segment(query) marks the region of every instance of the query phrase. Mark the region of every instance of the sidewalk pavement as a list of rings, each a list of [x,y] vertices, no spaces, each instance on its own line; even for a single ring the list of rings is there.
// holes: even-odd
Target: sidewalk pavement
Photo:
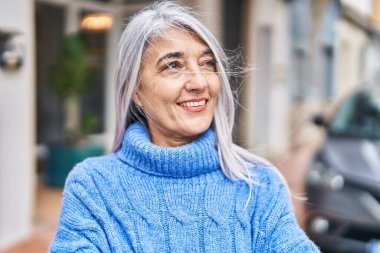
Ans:
[[[3,250],[0,249],[0,253],[43,253],[48,252],[48,248],[52,239],[53,239],[57,225],[58,218],[61,206],[62,189],[50,188],[42,185],[38,185],[36,190],[35,211],[33,218],[33,226],[31,236]]]

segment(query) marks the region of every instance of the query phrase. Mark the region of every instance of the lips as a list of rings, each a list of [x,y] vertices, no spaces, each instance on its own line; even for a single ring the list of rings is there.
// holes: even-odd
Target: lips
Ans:
[[[206,109],[208,100],[204,98],[199,98],[201,99],[195,99],[183,101],[177,103],[180,107],[187,111],[194,112],[200,112]]]
[[[199,101],[195,101],[183,102],[179,103],[180,106],[185,107],[196,107],[204,105],[206,102],[206,100],[203,100]]]

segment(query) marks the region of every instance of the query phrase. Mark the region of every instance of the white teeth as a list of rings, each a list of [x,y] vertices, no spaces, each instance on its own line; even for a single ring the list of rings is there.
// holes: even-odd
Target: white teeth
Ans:
[[[179,103],[180,106],[185,107],[196,107],[204,105],[206,102],[206,100],[200,100],[202,101],[194,102],[185,102]]]

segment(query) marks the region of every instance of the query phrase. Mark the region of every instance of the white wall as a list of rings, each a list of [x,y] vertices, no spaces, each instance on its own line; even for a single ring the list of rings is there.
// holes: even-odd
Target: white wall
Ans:
[[[190,6],[195,10],[198,15],[199,13],[199,18],[202,22],[216,37],[220,41],[222,41],[223,35],[223,5],[222,0],[180,0],[184,4]]]
[[[34,142],[35,134],[34,95],[35,91],[34,70],[35,66],[34,61],[34,19],[33,15],[34,11],[34,1],[26,0],[0,1],[0,29],[7,29],[16,30],[22,34],[17,38],[25,57],[23,66],[18,71],[7,71],[0,69],[0,249],[5,246],[28,235],[31,228],[31,219],[33,208],[33,197],[35,177]]]
[[[239,125],[239,138],[240,144],[258,154],[270,157],[275,157],[286,151],[288,147],[289,125],[288,118],[290,102],[286,85],[286,71],[288,40],[287,18],[286,5],[283,1],[270,0],[264,1],[257,1],[251,0],[247,2],[244,24],[245,30],[244,32],[245,36],[244,43],[246,63],[253,70],[248,73],[246,83],[241,91],[243,107],[247,110],[242,110],[240,114]],[[271,12],[274,15],[266,15]],[[264,35],[268,38],[263,39]]]
[[[377,39],[373,38],[368,41],[365,49],[363,59],[363,65],[361,66],[362,74],[362,78],[366,85],[378,85],[380,80],[380,43]]]
[[[372,13],[373,0],[359,0],[361,1],[353,0],[341,0],[342,4],[348,6],[353,9],[359,12],[363,15],[370,16]]]
[[[343,19],[336,24],[337,38],[336,53],[337,57],[335,68],[337,72],[335,77],[335,81],[337,85],[336,90],[336,101],[339,101],[343,97],[352,92],[352,90],[362,85],[363,78],[361,75],[363,60],[362,58],[368,39],[366,32],[362,29],[348,21]]]

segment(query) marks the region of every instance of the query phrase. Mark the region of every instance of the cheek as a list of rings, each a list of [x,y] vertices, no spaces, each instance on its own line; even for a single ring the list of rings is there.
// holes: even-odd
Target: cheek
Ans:
[[[217,96],[218,95],[221,88],[221,82],[219,78],[220,77],[213,77],[209,82],[209,86],[210,92],[213,96]]]
[[[159,89],[154,89],[150,90],[147,92],[142,93],[143,99],[145,106],[144,106],[146,110],[150,112],[152,114],[159,116],[163,114],[164,113],[168,114],[166,113],[172,114],[170,113],[172,110],[173,106],[176,106],[176,93],[171,91],[170,89],[166,89],[163,88]]]

